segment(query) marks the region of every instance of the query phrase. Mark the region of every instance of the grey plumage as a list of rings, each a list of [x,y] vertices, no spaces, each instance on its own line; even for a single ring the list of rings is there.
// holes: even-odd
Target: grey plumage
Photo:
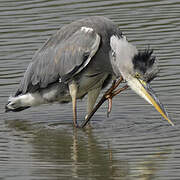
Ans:
[[[96,68],[99,74],[99,70],[103,71],[105,70],[101,70],[101,65],[103,65],[104,69],[111,73],[111,66],[109,60],[109,48],[110,50],[109,41],[110,37],[114,34],[121,36],[121,32],[115,24],[109,20],[103,17],[92,17],[81,20],[77,21],[63,27],[45,43],[45,44],[35,55],[26,72],[18,90],[16,96],[20,94],[24,94],[28,92],[33,92],[40,88],[46,88],[50,84],[59,81],[60,78],[68,78],[68,74],[72,75],[74,76],[78,70],[79,71],[83,69],[83,61],[86,61],[91,51],[91,45],[95,40],[95,36],[100,36],[102,41],[98,43],[101,47],[94,58],[92,58],[92,65],[96,74]],[[93,29],[93,33],[89,35],[89,34],[82,33],[81,28],[83,27],[88,27]],[[103,58],[103,62],[99,60]]]
[[[73,111],[74,125],[77,126],[76,118],[77,114],[76,109],[76,99],[82,98],[88,93],[87,104],[87,116],[91,112],[102,88],[106,86],[113,77],[114,79],[122,76],[127,83],[135,92],[141,96],[156,108],[162,115],[166,119],[172,124],[173,124],[168,118],[166,112],[160,102],[146,83],[150,82],[154,78],[157,73],[155,59],[152,55],[152,51],[146,50],[142,52],[137,50],[136,47],[129,43],[117,25],[107,18],[95,16],[76,21],[63,27],[59,30],[36,52],[23,77],[14,98],[10,96],[8,103],[5,107],[7,111],[19,111],[27,108],[45,103],[50,103],[56,101],[62,103],[72,101]]]

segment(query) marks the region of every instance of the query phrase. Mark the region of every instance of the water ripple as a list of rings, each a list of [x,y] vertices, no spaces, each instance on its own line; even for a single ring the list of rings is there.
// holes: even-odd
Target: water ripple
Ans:
[[[46,0],[39,0],[35,1],[31,0],[22,1],[14,0],[1,0],[0,17],[0,105],[1,126],[0,135],[0,178],[9,179],[78,179],[118,179],[132,180],[139,179],[179,179],[180,173],[179,161],[180,149],[179,139],[180,135],[179,130],[179,122],[180,112],[178,107],[180,106],[180,88],[179,55],[180,37],[179,33],[180,29],[180,2],[176,0],[160,0],[156,1],[152,0],[110,0],[95,0],[91,1],[87,0],[54,0],[50,1]],[[169,126],[154,109],[135,94],[130,89],[120,95],[114,99],[112,112],[109,118],[106,117],[107,104],[104,104],[95,115],[92,120],[92,127],[85,130],[76,130],[72,128],[72,115],[71,104],[62,105],[54,104],[50,106],[46,105],[28,110],[21,113],[13,113],[5,114],[4,109],[8,96],[14,93],[23,74],[33,55],[38,48],[58,29],[64,25],[81,18],[95,15],[101,15],[110,18],[117,23],[127,37],[129,41],[136,45],[140,50],[149,46],[153,48],[159,62],[160,71],[159,75],[151,85],[167,109],[172,120],[177,125],[174,127]],[[78,102],[78,110],[79,122],[81,122],[85,114],[85,100]]]

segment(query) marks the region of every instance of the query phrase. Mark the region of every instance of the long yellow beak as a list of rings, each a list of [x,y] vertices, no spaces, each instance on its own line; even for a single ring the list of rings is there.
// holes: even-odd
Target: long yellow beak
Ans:
[[[132,79],[128,81],[128,84],[131,88],[133,90],[139,95],[152,105],[155,107],[155,108],[164,118],[165,119],[173,126],[174,126],[173,122],[168,118],[168,115],[164,107],[159,100],[155,94],[152,90],[149,84],[142,80],[136,78],[132,78]]]

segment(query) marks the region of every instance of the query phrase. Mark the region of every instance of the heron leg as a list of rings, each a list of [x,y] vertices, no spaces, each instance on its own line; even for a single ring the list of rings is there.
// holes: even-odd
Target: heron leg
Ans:
[[[94,89],[92,89],[92,90],[88,92],[87,107],[87,115],[85,117],[85,121],[86,119],[93,109],[93,108],[100,93],[101,89],[101,87],[98,88]]]
[[[112,99],[113,98],[109,97],[110,98],[106,97],[108,100],[108,106],[107,117],[109,117],[110,112],[111,114],[112,106]]]
[[[77,85],[74,81],[70,83],[69,86],[69,90],[72,100],[73,115],[73,122],[75,127],[79,126],[77,124],[77,114],[76,103],[77,99],[76,101],[77,93]]]
[[[115,91],[113,91],[106,95],[106,99],[108,99],[108,106],[107,117],[109,117],[109,115],[112,109],[112,98],[121,92],[128,88],[128,85],[123,86],[125,87],[120,88]]]
[[[108,111],[111,112],[112,106],[112,98],[116,95],[120,93],[122,91],[126,89],[127,89],[128,86],[127,85],[122,88],[121,88],[116,91],[114,91],[119,85],[123,80],[123,79],[121,76],[117,81],[113,81],[112,85],[105,93],[100,100],[96,105],[94,108],[91,112],[86,118],[86,121],[83,122],[81,126],[82,128],[86,126],[86,125],[90,120],[91,118],[94,114],[99,108],[107,99],[109,100],[109,104]]]

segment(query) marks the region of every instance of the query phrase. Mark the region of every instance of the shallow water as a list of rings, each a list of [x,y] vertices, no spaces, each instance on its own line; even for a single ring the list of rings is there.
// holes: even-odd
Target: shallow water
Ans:
[[[46,0],[27,1],[9,0],[0,0],[0,7],[0,118],[0,179],[10,180],[39,179],[83,179],[92,180],[96,179],[149,180],[169,180],[180,179],[180,134],[179,130],[180,104],[180,64],[179,59],[180,55],[179,51],[180,43],[180,2],[177,0],[160,0],[156,1],[152,0],[113,0],[109,1],[105,0],[99,1],[95,0],[91,1],[84,0],[72,1],[54,0],[50,1]],[[71,104],[59,105],[60,104],[45,105],[18,113],[4,113],[4,107],[8,97],[16,91],[19,82],[27,66],[36,50],[59,28],[75,20],[92,15],[106,16],[118,24],[124,33],[132,43],[136,45],[139,49],[150,46],[154,51],[159,60],[160,73],[158,77],[152,82],[152,86],[165,106],[172,120],[176,124],[173,128],[164,120],[160,116],[152,107],[130,90],[124,92],[113,100],[113,109],[109,118],[106,117],[107,104],[104,104],[98,111],[92,119],[92,127],[84,130],[72,128],[72,115]],[[78,112],[79,122],[81,122],[85,114],[85,100],[78,102]]]

